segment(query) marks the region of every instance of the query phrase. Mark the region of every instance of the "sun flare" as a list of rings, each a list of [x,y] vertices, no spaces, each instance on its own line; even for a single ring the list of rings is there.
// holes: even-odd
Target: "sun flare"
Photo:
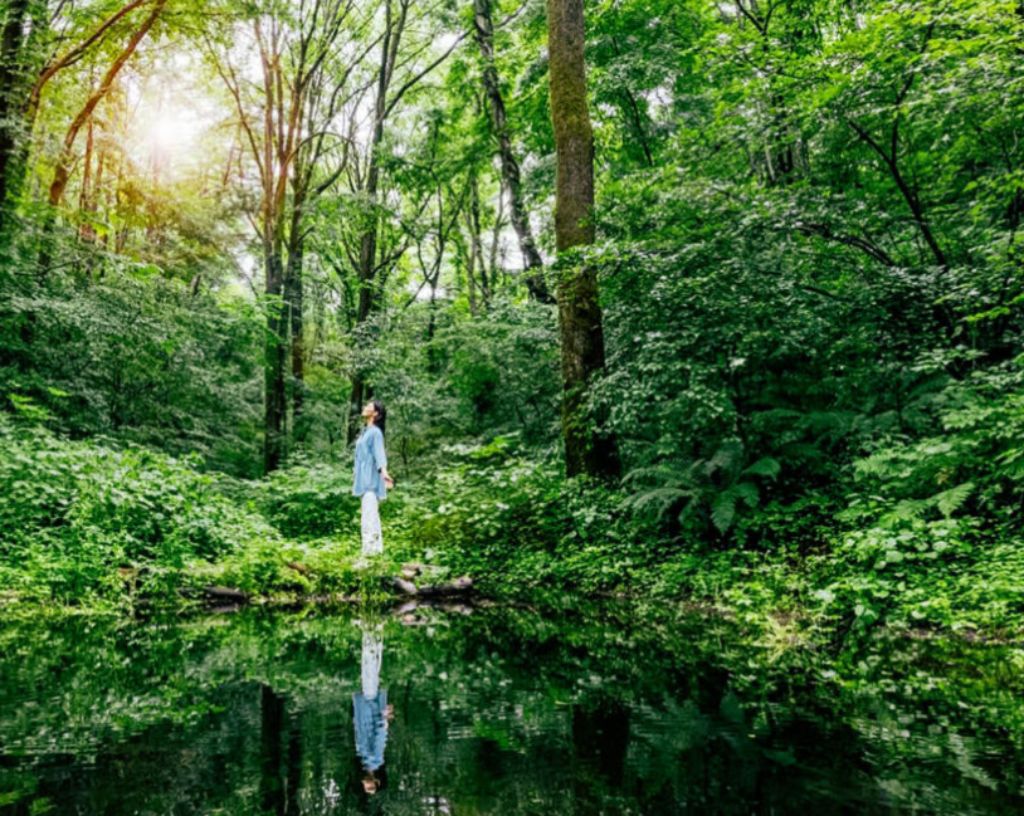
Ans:
[[[178,116],[164,114],[151,123],[146,132],[146,140],[162,152],[172,152],[179,147],[186,146],[195,140],[198,130],[194,122],[190,122]]]
[[[190,112],[182,110],[162,111],[154,117],[145,125],[143,135],[144,141],[152,151],[165,155],[178,153],[193,146],[202,128],[200,124]]]

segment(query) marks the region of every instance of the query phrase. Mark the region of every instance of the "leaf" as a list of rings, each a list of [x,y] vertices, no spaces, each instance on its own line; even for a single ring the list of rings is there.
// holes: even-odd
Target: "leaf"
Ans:
[[[774,480],[779,475],[781,468],[779,461],[772,457],[763,457],[752,464],[743,471],[743,475],[763,476]]]
[[[733,441],[724,442],[716,451],[710,460],[708,460],[704,467],[706,475],[710,476],[720,470],[731,470],[736,464],[742,454],[742,445],[737,441]]]
[[[966,482],[942,492],[933,497],[932,500],[943,515],[947,518],[951,517],[964,503],[973,491],[975,486],[973,482]]]
[[[713,504],[711,514],[712,520],[716,528],[723,534],[731,527],[735,517],[735,495],[730,491],[726,491],[719,495]]]
[[[664,487],[646,491],[636,495],[629,500],[629,505],[639,512],[653,507],[657,508],[657,516],[659,520],[672,504],[681,499],[693,499],[694,491],[669,487]]]
[[[760,499],[760,493],[757,485],[751,482],[741,482],[732,487],[729,492],[734,493],[736,497],[742,499],[747,506],[752,509],[758,506]]]

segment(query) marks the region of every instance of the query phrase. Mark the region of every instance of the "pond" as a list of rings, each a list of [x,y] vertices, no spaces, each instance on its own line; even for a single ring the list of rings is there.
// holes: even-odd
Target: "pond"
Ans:
[[[827,663],[822,655],[755,649],[726,621],[611,605],[548,613],[513,607],[273,611],[249,609],[230,614],[127,622],[89,617],[0,623],[0,814],[638,814],[1013,813],[1023,808],[1024,711],[1019,648],[904,637],[881,641],[852,661]]]

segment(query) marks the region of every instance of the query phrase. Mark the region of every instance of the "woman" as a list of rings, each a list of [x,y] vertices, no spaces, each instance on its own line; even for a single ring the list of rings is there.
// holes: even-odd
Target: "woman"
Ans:
[[[387,690],[380,687],[380,677],[383,649],[383,626],[360,624],[362,632],[361,675],[361,690],[353,695],[353,716],[356,750],[361,768],[361,787],[368,796],[376,794],[387,783],[384,756],[387,740],[389,723],[394,717],[394,708],[387,700]]]
[[[361,414],[367,424],[356,442],[355,453],[353,495],[361,496],[361,527],[363,555],[379,554],[383,551],[382,533],[377,502],[386,498],[386,491],[394,485],[387,471],[387,460],[384,443],[386,411],[382,403],[373,400],[364,406]]]

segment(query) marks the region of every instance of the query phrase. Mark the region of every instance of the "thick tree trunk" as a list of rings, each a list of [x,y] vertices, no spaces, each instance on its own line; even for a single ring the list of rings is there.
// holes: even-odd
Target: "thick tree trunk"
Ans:
[[[24,33],[24,24],[29,4],[28,0],[10,0],[0,35],[0,228],[3,224],[8,188],[8,171],[16,152],[20,109],[19,91],[22,85],[22,73],[20,66]]]
[[[551,107],[557,155],[555,227],[558,252],[594,242],[592,215],[594,203],[593,138],[587,105],[584,54],[584,27],[583,0],[548,0],[549,62]],[[558,289],[563,388],[562,422],[567,474],[613,477],[621,472],[615,437],[603,431],[601,417],[586,417],[587,391],[592,377],[604,368],[604,341],[595,269],[585,264],[576,270],[564,270]]]
[[[484,90],[488,100],[493,135],[497,141],[503,179],[509,196],[511,222],[517,237],[523,261],[525,281],[531,296],[540,301],[549,303],[554,302],[543,279],[543,261],[537,248],[522,197],[520,167],[513,150],[507,116],[495,60],[493,18],[491,0],[474,0],[474,14],[475,36],[483,61],[482,75]]]

